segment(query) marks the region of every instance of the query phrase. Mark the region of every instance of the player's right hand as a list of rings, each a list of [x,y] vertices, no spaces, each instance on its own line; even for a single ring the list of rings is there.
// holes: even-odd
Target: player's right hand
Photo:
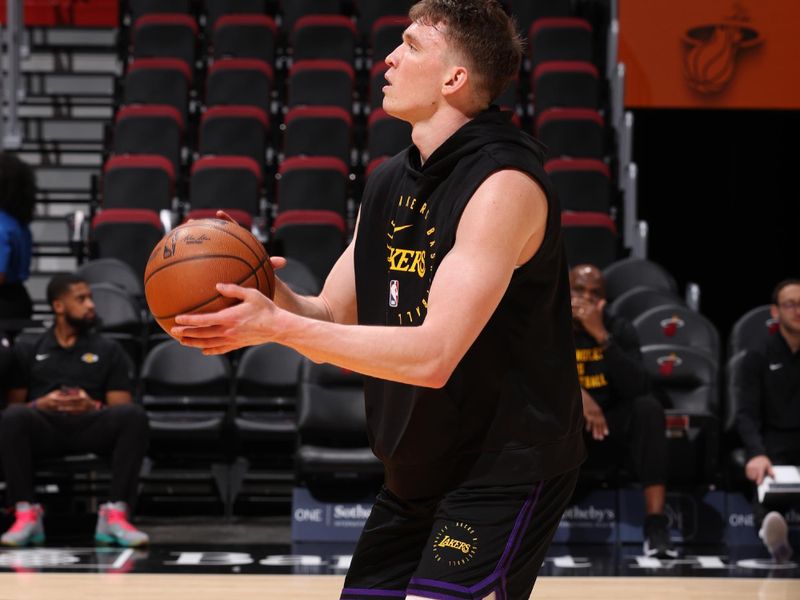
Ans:
[[[35,400],[35,407],[40,410],[53,411],[59,411],[64,399],[64,391],[57,389]]]
[[[764,478],[768,475],[774,478],[774,473],[772,468],[772,464],[767,455],[757,455],[750,459],[745,466],[745,473],[747,478],[759,485],[763,482]]]
[[[609,431],[602,408],[599,405],[585,389],[581,388],[584,416],[586,423],[585,427],[587,432],[591,433],[593,438],[598,441],[602,441],[605,437],[609,435]]]

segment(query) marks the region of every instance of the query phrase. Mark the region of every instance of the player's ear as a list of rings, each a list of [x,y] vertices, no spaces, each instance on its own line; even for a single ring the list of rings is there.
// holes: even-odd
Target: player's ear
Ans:
[[[442,91],[443,95],[448,95],[456,92],[464,88],[470,78],[467,69],[462,66],[453,66],[448,73],[448,77],[443,86]]]
[[[54,314],[63,314],[65,309],[65,308],[63,300],[59,299],[54,299],[56,300],[53,300],[52,306]]]

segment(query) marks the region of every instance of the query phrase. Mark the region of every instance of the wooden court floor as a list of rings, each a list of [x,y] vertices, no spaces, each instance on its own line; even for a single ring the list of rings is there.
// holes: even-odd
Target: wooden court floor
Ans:
[[[0,573],[0,600],[276,600],[281,599],[304,600],[336,600],[343,580],[342,576],[262,575],[82,574]],[[532,598],[540,600],[800,600],[800,579],[772,579],[616,577],[541,577],[537,583]]]

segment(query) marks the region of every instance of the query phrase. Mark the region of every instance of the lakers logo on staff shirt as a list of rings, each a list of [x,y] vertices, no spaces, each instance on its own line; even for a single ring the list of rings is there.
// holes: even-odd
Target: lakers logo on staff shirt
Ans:
[[[450,525],[445,525],[437,534],[433,543],[433,554],[437,562],[445,561],[450,566],[462,566],[468,563],[476,555],[478,548],[478,539],[474,528],[468,524],[460,522]]]
[[[93,364],[98,362],[99,360],[99,356],[93,353],[86,353],[81,356],[81,360],[86,363],[89,364]]]

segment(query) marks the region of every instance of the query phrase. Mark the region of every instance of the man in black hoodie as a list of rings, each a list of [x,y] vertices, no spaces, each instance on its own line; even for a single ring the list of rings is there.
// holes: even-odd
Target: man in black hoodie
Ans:
[[[577,362],[590,455],[594,446],[622,448],[628,451],[636,473],[643,487],[646,515],[644,525],[644,555],[675,559],[677,554],[670,541],[664,509],[666,488],[667,452],[664,409],[650,391],[650,381],[642,359],[637,332],[628,320],[608,314],[606,310],[605,282],[602,273],[593,265],[577,265],[570,270],[570,279]]]
[[[412,8],[402,44],[388,56],[383,108],[390,114],[411,123],[413,144],[369,175],[353,240],[331,271],[318,298],[299,297],[278,281],[274,302],[254,291],[221,284],[218,291],[243,302],[216,314],[179,316],[173,334],[184,343],[213,354],[270,341],[290,346],[315,361],[329,362],[366,375],[365,395],[368,433],[372,449],[385,465],[385,481],[355,551],[341,598],[352,600],[392,596],[412,598],[528,598],[548,546],[574,488],[578,467],[584,458],[581,405],[572,337],[568,274],[560,227],[560,208],[542,166],[543,147],[511,124],[511,115],[490,106],[518,71],[523,49],[514,26],[496,0],[423,0]]]

